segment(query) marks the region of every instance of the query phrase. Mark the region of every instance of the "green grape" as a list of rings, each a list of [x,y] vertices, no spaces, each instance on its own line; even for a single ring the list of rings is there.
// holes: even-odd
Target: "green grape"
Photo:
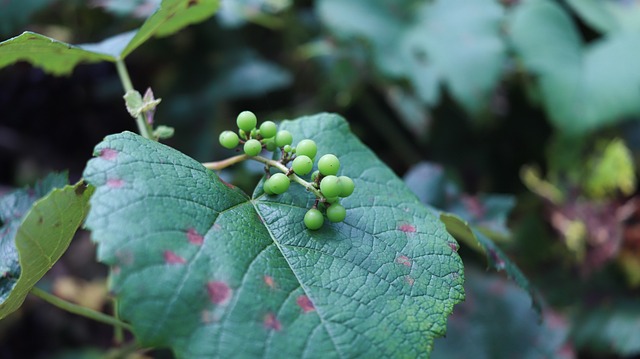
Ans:
[[[292,151],[292,147],[290,145],[287,145],[283,146],[284,153],[285,152],[290,152]]]
[[[335,222],[340,222],[344,220],[346,216],[346,211],[344,207],[338,203],[334,203],[329,206],[326,211],[327,218],[332,222],[337,223]]]
[[[255,139],[251,139],[246,141],[243,148],[245,153],[246,154],[250,156],[254,156],[258,155],[261,151],[262,147],[261,143],[257,140]]]
[[[257,129],[255,128],[251,130],[250,135],[251,138],[256,138],[257,136]]]
[[[245,131],[241,129],[239,129],[238,133],[240,138],[245,139],[246,141],[247,137],[247,136]]]
[[[269,179],[268,179],[263,182],[263,191],[268,195],[273,195],[274,193],[271,189],[269,183],[270,183]]]
[[[308,211],[307,212],[304,217],[304,223],[306,227],[310,230],[316,230],[322,227],[322,226],[324,222],[324,218],[322,214],[318,209],[313,208]]]
[[[277,132],[277,127],[275,123],[271,121],[265,121],[260,125],[259,129],[261,134],[263,138],[270,138],[275,136]]]
[[[296,174],[301,175],[305,175],[312,171],[313,166],[313,162],[308,156],[302,155],[298,155],[293,161],[291,167]]]
[[[250,111],[242,111],[237,117],[236,121],[238,128],[246,132],[250,132],[251,131],[255,128],[257,123],[257,119],[254,113]]]
[[[346,176],[341,176],[339,177],[341,189],[339,196],[342,197],[346,197],[350,196],[353,192],[355,187],[355,185],[352,179]]]
[[[329,203],[334,203],[340,199],[336,196],[337,197],[331,197],[325,198],[326,202]]]
[[[315,181],[319,174],[319,171],[317,170],[313,172],[311,176],[311,180],[314,181]]]
[[[265,146],[268,151],[275,151],[277,147],[273,138],[271,138],[264,140],[264,142]]]
[[[314,158],[317,152],[317,148],[316,143],[312,140],[308,139],[304,139],[298,143],[296,147],[296,154],[300,156],[300,155],[304,155],[309,157],[310,159]]]
[[[325,198],[336,197],[338,196],[341,190],[339,179],[334,175],[328,175],[321,180],[320,185],[320,189],[322,193]]]
[[[236,147],[239,143],[239,139],[237,134],[231,131],[224,131],[220,134],[219,139],[219,141],[222,146],[228,149],[232,149]]]
[[[268,185],[271,191],[275,194],[281,194],[287,191],[289,187],[290,183],[290,179],[286,175],[282,173],[276,173],[269,178],[269,183]]]
[[[275,139],[277,147],[283,147],[286,145],[291,145],[293,139],[292,135],[289,131],[283,130],[279,130],[281,131],[278,131],[275,137]]]
[[[340,164],[339,160],[335,155],[331,154],[326,154],[321,157],[318,162],[318,168],[321,173],[326,176],[333,175],[337,174]]]

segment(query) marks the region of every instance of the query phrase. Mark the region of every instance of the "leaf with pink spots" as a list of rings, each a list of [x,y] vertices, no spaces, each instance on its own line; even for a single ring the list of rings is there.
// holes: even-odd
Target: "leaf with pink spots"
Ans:
[[[224,183],[218,176],[181,152],[128,132],[109,136],[95,148],[95,158],[89,162],[83,177],[96,187],[87,223],[98,246],[99,260],[111,266],[111,289],[119,302],[120,318],[132,324],[134,334],[142,346],[170,347],[178,358],[418,357],[428,357],[434,338],[444,335],[448,315],[464,296],[462,263],[456,251],[458,246],[439,221],[376,156],[351,133],[345,120],[335,115],[325,114],[283,122],[280,127],[293,133],[294,142],[311,137],[318,145],[318,157],[330,151],[339,156],[342,174],[353,178],[357,188],[353,195],[340,201],[348,211],[344,223],[327,223],[318,231],[307,230],[302,219],[314,198],[300,186],[292,184],[287,192],[278,196],[265,196],[260,182],[252,196]]]

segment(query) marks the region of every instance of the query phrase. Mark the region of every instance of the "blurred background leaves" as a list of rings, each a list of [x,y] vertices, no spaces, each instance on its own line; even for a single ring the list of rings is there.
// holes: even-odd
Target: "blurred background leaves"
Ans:
[[[477,269],[487,263],[466,245],[459,249],[468,271],[467,288],[470,299],[451,317],[448,338],[436,346],[435,355],[463,355],[449,350],[477,348],[478,357],[510,357],[510,342],[498,328],[507,328],[524,353],[547,353],[549,357],[631,357],[640,353],[636,338],[640,338],[640,215],[637,182],[640,146],[640,5],[635,1],[469,0],[352,0],[247,0],[222,2],[215,18],[168,37],[149,41],[126,58],[135,88],[142,92],[149,86],[162,101],[156,112],[156,123],[176,127],[176,135],[167,143],[203,162],[233,155],[216,144],[218,132],[234,127],[235,114],[248,108],[262,120],[277,120],[326,111],[338,112],[348,118],[353,131],[412,187],[423,203],[457,214],[508,256],[540,292],[548,305],[539,324],[529,296],[500,277]],[[122,102],[122,88],[112,63],[79,65],[69,77],[52,77],[22,62],[0,70],[0,192],[23,186],[53,170],[69,170],[71,181],[78,179],[94,145],[107,134],[136,129]],[[29,29],[70,44],[91,43],[137,28],[154,10],[158,0],[120,1],[9,0],[0,2],[0,34],[2,41]],[[0,323],[0,356],[40,356],[91,347],[90,354],[110,347],[108,328],[95,338],[77,329],[93,325],[76,319],[66,329],[63,314],[45,314],[29,301],[20,312]],[[76,253],[91,260],[93,247],[81,236],[45,281],[68,276],[99,282],[106,271],[95,264],[78,265]],[[262,172],[260,166],[245,165],[226,170],[220,175],[250,193]],[[39,349],[20,344],[20,335],[36,330],[51,337]]]

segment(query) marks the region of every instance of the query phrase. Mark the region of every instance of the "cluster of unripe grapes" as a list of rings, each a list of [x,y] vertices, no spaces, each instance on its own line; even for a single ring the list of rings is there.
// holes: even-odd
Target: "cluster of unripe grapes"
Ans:
[[[278,195],[287,191],[291,181],[291,176],[305,176],[312,172],[317,149],[316,143],[310,139],[304,139],[298,142],[295,147],[292,146],[293,136],[287,130],[278,130],[276,124],[270,121],[265,121],[257,128],[257,117],[251,111],[242,111],[237,118],[238,133],[231,131],[224,131],[220,134],[219,141],[222,146],[228,149],[233,149],[241,145],[245,154],[249,156],[258,156],[263,149],[271,151],[280,149],[282,154],[279,162],[288,169],[287,173],[280,173],[271,174],[267,163],[267,179],[263,185],[264,192],[269,195]],[[346,176],[337,176],[340,166],[339,158],[332,154],[325,154],[317,162],[317,170],[312,173],[310,185],[316,194],[316,200],[313,206],[304,216],[304,223],[309,230],[316,230],[321,228],[324,222],[323,211],[330,222],[342,222],[346,216],[346,210],[339,202],[339,197],[346,197],[352,194],[355,186],[353,180]],[[291,162],[290,168],[285,166]]]

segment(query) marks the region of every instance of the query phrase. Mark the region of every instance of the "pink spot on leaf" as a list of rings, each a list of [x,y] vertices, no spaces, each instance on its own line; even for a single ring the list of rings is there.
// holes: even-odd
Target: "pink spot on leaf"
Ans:
[[[106,160],[111,161],[117,158],[118,153],[119,152],[115,150],[110,148],[103,148],[100,152],[100,157]]]
[[[204,241],[204,237],[197,232],[194,228],[189,228],[187,232],[187,236],[189,243],[196,245],[202,245]]]
[[[297,298],[296,302],[298,306],[302,309],[304,313],[305,313],[316,310],[313,304],[308,297],[308,296],[304,295],[301,295]]]
[[[207,289],[210,299],[213,303],[218,305],[225,304],[231,297],[232,291],[227,284],[221,281],[212,281],[207,283]]]
[[[185,259],[171,251],[167,250],[165,251],[164,252],[164,259],[167,264],[182,264],[186,263]]]
[[[121,179],[116,178],[112,178],[107,180],[106,185],[111,188],[119,188],[123,186],[124,185],[124,181]]]
[[[265,328],[268,329],[272,329],[276,331],[281,331],[282,327],[280,322],[273,313],[267,313],[269,314],[265,315],[263,323]]]
[[[220,179],[224,185],[231,189],[234,189],[235,187],[235,186],[221,179]]]
[[[411,267],[412,263],[410,258],[404,255],[402,255],[396,258],[396,262],[403,265],[407,267]]]
[[[273,278],[271,276],[265,275],[263,278],[264,281],[266,285],[270,287],[271,289],[275,289],[275,282]]]
[[[407,275],[404,278],[406,283],[410,286],[413,286],[415,281],[411,276]]]
[[[458,251],[458,246],[457,244],[453,242],[449,242],[448,244],[453,251],[456,252]]]
[[[403,224],[398,228],[403,232],[408,233],[412,233],[416,232],[416,228],[413,225],[409,224]]]

